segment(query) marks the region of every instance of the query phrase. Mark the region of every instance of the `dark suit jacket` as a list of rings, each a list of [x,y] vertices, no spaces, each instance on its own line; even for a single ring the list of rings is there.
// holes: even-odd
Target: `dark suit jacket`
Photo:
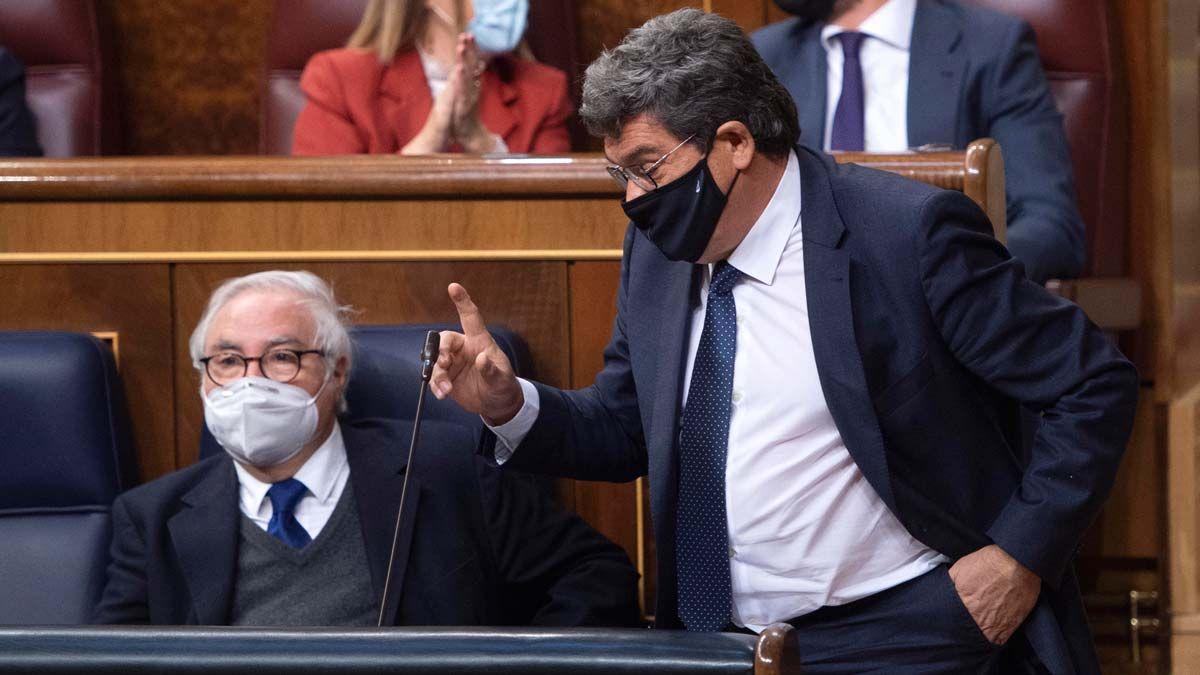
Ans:
[[[1002,145],[1006,168],[1008,228],[1007,246],[1025,266],[1028,277],[1041,283],[1050,278],[1074,278],[1082,272],[1086,253],[1085,227],[1076,206],[1071,161],[1060,114],[1049,91],[1030,26],[1010,16],[948,0],[919,0],[912,33],[907,112],[909,145],[944,144],[960,149],[979,137],[992,137]],[[820,151],[823,143],[827,98],[827,69],[825,52],[819,41],[823,23],[806,23],[794,18],[762,28],[751,37],[760,54],[793,95],[798,108],[803,143]]]
[[[1020,267],[994,239],[986,217],[966,196],[853,165],[839,166],[829,157],[799,148],[805,281],[813,346],[823,393],[849,453],[887,506],[919,541],[955,559],[994,542],[1042,578],[1045,590],[1025,632],[1052,672],[1093,671],[1095,659],[1070,563],[1079,538],[1107,496],[1132,425],[1137,382],[1135,369],[1077,307],[1023,278]],[[626,236],[616,318],[603,369],[591,387],[569,393],[538,384],[541,401],[538,419],[509,463],[514,467],[595,480],[625,481],[648,472],[659,572],[656,618],[662,626],[677,626],[675,545],[679,403],[690,311],[698,293],[698,266],[669,261],[641,232],[631,227]],[[1018,409],[1021,402],[1045,413],[1028,457],[1022,457]]]
[[[37,141],[35,121],[25,101],[25,81],[24,66],[6,49],[0,46],[0,156],[39,156],[43,153]]]
[[[424,421],[414,463],[390,593],[388,625],[627,625],[637,622],[636,573],[623,552],[573,515],[554,507],[524,476],[506,476],[477,456],[477,437],[460,426]],[[228,623],[237,564],[239,487],[231,458],[223,453],[124,493],[113,505],[114,534],[107,586],[94,618],[97,623],[195,624],[219,625]],[[341,425],[376,598],[382,591],[407,457],[410,422],[373,420]]]

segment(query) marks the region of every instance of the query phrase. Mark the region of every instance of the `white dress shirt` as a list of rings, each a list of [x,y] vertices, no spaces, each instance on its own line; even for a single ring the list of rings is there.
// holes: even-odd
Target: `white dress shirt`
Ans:
[[[294,511],[296,519],[314,541],[329,520],[347,484],[350,472],[343,439],[336,421],[329,437],[300,468],[293,477],[305,485],[308,490],[298,503]],[[257,479],[238,463],[234,462],[240,487],[240,511],[265,531],[273,513],[273,506],[266,493],[272,486]]]
[[[726,473],[726,494],[734,623],[758,631],[775,622],[797,617],[827,605],[841,605],[893,587],[932,569],[947,559],[913,538],[877,495],[848,452],[828,408],[819,381],[809,325],[804,270],[799,163],[794,153],[768,206],[728,261],[745,274],[731,290],[737,307],[737,340]],[[497,461],[508,459],[536,420],[539,401],[535,387],[521,380],[527,403],[512,421],[495,429]],[[704,323],[707,295],[707,273],[699,306],[692,312],[683,393],[684,404]]]
[[[860,48],[860,61],[863,73],[864,98],[865,152],[902,152],[910,148],[907,133],[907,104],[911,37],[918,0],[890,0],[862,23],[857,30],[867,36]],[[827,86],[824,149],[830,149],[834,116],[842,87],[844,60],[841,41],[833,38],[847,29],[828,23],[821,32],[821,42],[826,52],[827,68]]]

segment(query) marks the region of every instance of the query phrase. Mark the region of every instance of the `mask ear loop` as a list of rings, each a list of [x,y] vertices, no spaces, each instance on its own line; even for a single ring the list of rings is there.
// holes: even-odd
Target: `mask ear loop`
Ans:
[[[732,192],[740,177],[741,173],[740,169],[735,169],[735,175],[728,188],[723,193],[725,198],[728,199]],[[712,147],[715,142],[716,133],[714,130],[713,137],[706,143],[704,155],[700,160],[706,162],[711,154]],[[711,167],[708,168],[711,175]]]

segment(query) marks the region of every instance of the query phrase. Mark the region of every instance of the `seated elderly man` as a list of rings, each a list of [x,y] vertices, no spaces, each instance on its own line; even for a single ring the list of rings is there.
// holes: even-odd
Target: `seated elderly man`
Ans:
[[[376,625],[387,574],[411,431],[410,422],[338,418],[353,356],[343,312],[327,283],[310,273],[272,271],[228,280],[215,291],[190,341],[191,356],[200,373],[206,425],[226,452],[126,492],[113,505],[114,531],[107,585],[94,619],[101,623],[351,626]],[[424,421],[389,586],[385,625],[627,625],[636,622],[635,573],[623,552],[576,517],[556,508],[525,479],[502,473],[478,458],[476,434],[464,427]]]

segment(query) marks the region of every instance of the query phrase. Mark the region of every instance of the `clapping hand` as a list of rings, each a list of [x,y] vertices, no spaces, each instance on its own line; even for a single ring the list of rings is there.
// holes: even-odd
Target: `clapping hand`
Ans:
[[[401,150],[401,154],[425,154],[443,152],[456,140],[467,152],[479,154],[493,151],[496,146],[496,137],[488,131],[479,118],[478,107],[482,73],[486,65],[479,53],[472,35],[464,33],[458,36],[455,52],[455,62],[450,72],[446,85],[435,99],[429,116],[420,132]]]

